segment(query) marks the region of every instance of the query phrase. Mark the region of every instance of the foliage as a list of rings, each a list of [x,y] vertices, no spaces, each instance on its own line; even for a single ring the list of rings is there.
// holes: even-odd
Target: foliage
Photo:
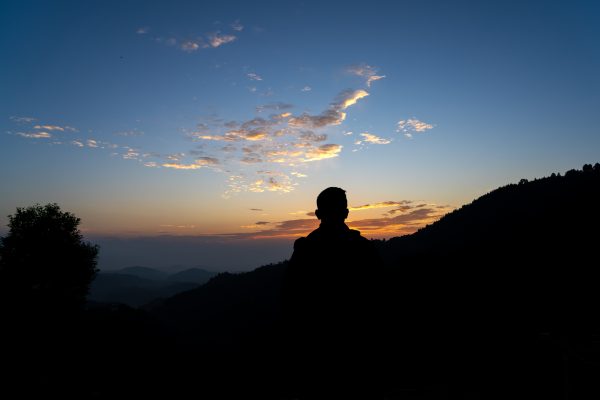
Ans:
[[[16,213],[9,216],[9,234],[0,240],[0,285],[3,305],[15,308],[26,307],[32,310],[57,312],[77,309],[83,305],[91,282],[97,272],[96,263],[98,247],[83,241],[83,237],[78,228],[81,220],[69,212],[63,212],[57,204],[36,205],[25,208],[17,208]]]

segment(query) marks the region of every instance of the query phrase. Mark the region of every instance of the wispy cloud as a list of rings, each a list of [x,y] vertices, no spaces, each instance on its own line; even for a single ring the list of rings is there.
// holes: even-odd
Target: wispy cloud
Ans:
[[[149,27],[141,27],[136,30],[137,35],[138,34],[143,35],[148,33],[149,31]]]
[[[256,109],[257,112],[260,113],[266,110],[272,110],[277,111],[286,110],[290,109],[294,107],[292,104],[283,102],[272,102],[274,103],[269,103],[262,105],[257,106]]]
[[[206,157],[198,157],[200,158],[196,159],[196,163],[203,166],[210,166],[219,164],[219,160],[217,158],[205,156]]]
[[[246,76],[251,80],[258,81],[262,81],[263,79],[262,77],[255,73],[247,73]]]
[[[357,206],[349,207],[349,211],[358,211],[371,209],[388,208],[392,207],[403,206],[411,203],[411,201],[405,200],[401,201],[386,201],[369,204],[366,204]]]
[[[169,168],[175,170],[196,170],[208,167],[215,171],[226,174],[227,195],[244,191],[259,192],[290,192],[307,176],[306,171],[313,168],[310,163],[338,157],[342,154],[343,146],[336,138],[343,139],[335,130],[327,131],[329,127],[342,124],[350,107],[370,95],[365,89],[341,91],[320,113],[313,114],[308,112],[300,113],[293,112],[294,105],[280,100],[256,106],[256,115],[236,121],[213,114],[201,116],[193,129],[182,129],[187,140],[194,142],[194,147],[184,152],[165,154],[154,153],[139,146],[141,140],[133,138],[145,134],[136,128],[113,133],[124,140],[132,138],[129,144],[123,143],[116,145],[91,137],[68,137],[66,130],[70,130],[67,125],[38,123],[30,129],[22,128],[21,136],[32,138],[56,137],[56,143],[92,149],[115,149],[109,154],[127,160],[133,160],[144,166],[154,168]],[[361,135],[363,143],[386,144],[390,141],[366,132]],[[249,71],[248,76],[251,80],[263,79],[257,73]],[[25,123],[24,117],[13,117],[14,122]],[[180,47],[184,42],[173,40]],[[27,123],[33,124],[34,119],[27,119]],[[83,132],[92,133],[90,128]]]
[[[401,201],[386,201],[350,208],[350,211],[354,211],[377,208],[388,208],[397,205],[408,207],[402,214],[391,216],[386,213],[381,217],[365,219],[352,219],[352,214],[347,222],[348,226],[354,229],[360,230],[363,235],[377,238],[398,236],[413,233],[426,225],[434,222],[453,209],[449,206],[439,206],[432,204],[422,204],[414,205],[414,201],[405,200]],[[225,235],[232,238],[292,238],[306,235],[318,227],[319,223],[312,212],[307,214],[305,210],[289,213],[293,215],[306,214],[314,217],[288,220],[276,222],[269,222],[262,225],[256,224],[245,226],[246,229],[255,229],[255,232],[242,232]]]
[[[22,124],[31,123],[37,120],[37,119],[33,117],[19,116],[10,116],[9,119],[14,122],[17,123]]]
[[[302,161],[308,162],[337,157],[341,151],[343,146],[338,144],[325,144],[312,149],[305,154],[305,159]]]
[[[201,43],[197,41],[188,40],[183,42],[180,45],[181,50],[191,53],[196,51],[200,49],[201,45]]]
[[[315,132],[311,131],[302,131],[299,136],[299,139],[309,142],[322,142],[327,140],[327,135],[325,134],[315,134]]]
[[[317,128],[321,128],[330,125],[339,125],[346,119],[346,113],[342,111],[357,103],[357,101],[369,95],[369,93],[364,90],[348,90],[339,94],[336,101],[331,104],[329,108],[318,115],[310,115],[305,113],[297,117],[293,117],[289,120],[289,124],[296,127]]]
[[[143,136],[144,134],[145,133],[136,129],[131,129],[133,130],[119,131],[115,132],[114,134],[117,136],[128,137]]]
[[[303,92],[307,92],[312,90],[313,89],[309,86],[305,86],[300,90]]]
[[[66,126],[50,125],[36,125],[32,128],[37,129],[42,129],[46,131],[59,131],[64,132],[66,131],[77,132],[77,129],[67,125]]]
[[[244,28],[244,26],[243,26],[238,19],[231,24],[231,28],[236,31],[241,32]]]
[[[42,131],[43,132],[18,132],[17,135],[22,136],[20,137],[39,139],[40,138],[51,138],[52,136],[50,133]]]
[[[210,46],[214,48],[216,48],[228,43],[230,43],[236,40],[236,36],[232,35],[224,34],[220,34],[220,32],[218,32],[208,36]]]
[[[130,160],[138,160],[140,155],[139,151],[133,148],[126,146],[125,147],[126,152],[125,153],[121,155],[123,159]]]
[[[359,145],[365,143],[376,144],[383,145],[391,143],[391,140],[379,137],[373,134],[365,132],[360,134],[363,138],[364,139],[355,141],[355,144]]]
[[[163,167],[176,169],[183,170],[193,170],[198,169],[203,167],[199,165],[194,163],[195,164],[189,164],[169,163],[163,163],[162,165]]]
[[[194,163],[187,164],[177,163],[163,163],[162,166],[168,168],[184,170],[193,170],[216,165],[219,164],[219,160],[213,157],[201,157],[196,159]]]
[[[355,65],[348,67],[347,71],[352,74],[361,77],[366,78],[366,82],[367,88],[371,86],[372,82],[385,78],[385,75],[377,75],[378,68],[362,63],[362,64]]]
[[[422,133],[426,131],[434,128],[434,125],[424,122],[414,118],[410,118],[412,119],[402,120],[398,121],[396,132],[403,133],[406,137],[411,138],[413,137],[413,133]]]
[[[338,97],[338,101],[331,106],[335,109],[344,110],[348,108],[348,107],[357,103],[357,101],[369,95],[369,93],[362,89],[360,90],[348,90],[341,93]]]
[[[236,40],[237,36],[230,34],[222,33],[219,31],[205,35],[192,35],[185,37],[169,37],[157,36],[153,38],[155,42],[180,49],[181,50],[189,53],[193,53],[203,49],[212,48],[216,48]],[[140,35],[146,36],[150,29],[143,27],[145,28],[139,28],[136,32]],[[232,26],[233,31],[240,32],[244,27],[238,24]]]

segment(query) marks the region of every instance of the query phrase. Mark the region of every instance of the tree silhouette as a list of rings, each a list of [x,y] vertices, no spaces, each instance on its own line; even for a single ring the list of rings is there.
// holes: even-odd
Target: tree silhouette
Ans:
[[[83,241],[82,235],[78,228],[81,219],[68,212],[63,212],[57,204],[48,204],[44,206],[36,205],[25,208],[18,208],[15,214],[9,216],[9,234],[0,240],[0,294],[4,311],[31,312],[30,316],[68,314],[79,309],[84,304],[90,283],[97,272],[96,263],[98,247]]]

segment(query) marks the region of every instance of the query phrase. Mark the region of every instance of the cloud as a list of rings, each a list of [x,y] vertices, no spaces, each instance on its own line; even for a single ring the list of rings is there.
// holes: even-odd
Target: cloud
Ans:
[[[136,30],[136,33],[141,35],[146,34],[149,32],[149,27],[141,27]]]
[[[385,78],[385,75],[377,75],[377,68],[370,66],[366,64],[358,64],[360,65],[355,65],[348,67],[347,71],[352,74],[355,75],[366,78],[366,83],[367,87],[370,87],[372,82]]]
[[[338,99],[337,103],[334,103],[333,106],[334,109],[339,109],[344,110],[348,108],[348,107],[357,103],[357,101],[369,95],[369,93],[364,90],[360,89],[355,91],[349,90],[343,92],[338,95]]]
[[[347,221],[348,226],[354,229],[360,230],[362,234],[368,237],[393,237],[413,233],[426,225],[434,222],[453,209],[448,206],[438,206],[430,204],[426,204],[421,207],[414,206],[407,212],[392,217],[386,216],[375,218],[351,220]],[[306,235],[318,227],[319,221],[315,217],[314,212],[305,214],[314,218],[307,218],[287,220],[260,225],[245,226],[258,231],[227,234],[228,237],[241,239],[246,238],[256,239],[261,238],[292,238]],[[398,204],[402,205],[413,204],[410,200],[397,201],[386,201],[350,208],[350,210],[392,207]],[[306,211],[289,213],[295,215]]]
[[[292,116],[291,112],[283,112],[283,113],[271,115],[270,118],[274,120],[280,120],[288,118]],[[279,131],[282,132],[284,131]]]
[[[20,124],[31,123],[37,120],[36,118],[31,117],[11,116],[8,118],[12,121]]]
[[[214,141],[237,141],[241,140],[238,136],[234,135],[208,135],[192,133],[191,135],[195,138],[198,139]]]
[[[183,170],[194,170],[206,167],[214,166],[219,164],[219,159],[212,157],[198,157],[194,163],[187,164],[175,163],[163,163],[162,166],[168,168]]]
[[[346,119],[346,113],[342,111],[357,103],[357,101],[369,95],[369,93],[364,90],[347,90],[340,93],[337,97],[335,101],[331,104],[329,108],[318,115],[311,115],[304,113],[297,117],[290,118],[289,123],[292,126],[296,127],[321,128],[330,125],[339,125]]]
[[[185,153],[175,153],[173,154],[167,155],[167,157],[166,158],[171,161],[180,161],[184,156],[185,158]],[[192,153],[191,151],[190,153]]]
[[[282,192],[287,193],[292,191],[293,187],[290,182],[288,177],[274,177],[273,176],[255,180],[250,186],[249,190],[252,192],[256,192],[258,193],[267,191],[272,192]]]
[[[250,208],[249,210],[253,211],[257,211],[261,212],[265,210],[258,208]]]
[[[310,150],[306,152],[304,162],[318,161],[324,159],[337,157],[341,151],[343,146],[336,144],[326,144]]]
[[[215,114],[201,117],[200,122],[193,130],[184,130],[185,135],[195,141],[200,141],[189,151],[171,154],[153,154],[144,149],[137,149],[124,145],[120,146],[120,150],[110,154],[127,159],[139,161],[141,165],[148,167],[160,167],[183,170],[193,170],[210,167],[220,172],[227,173],[227,191],[224,196],[243,191],[262,192],[290,192],[298,185],[299,180],[308,176],[294,169],[303,169],[302,164],[340,156],[343,146],[330,141],[326,132],[318,129],[340,124],[346,117],[346,110],[370,94],[366,90],[346,90],[338,94],[325,110],[315,115],[305,113],[294,116],[289,110],[295,106],[282,101],[270,102],[256,107],[257,113],[269,110],[276,111],[268,116],[258,114],[245,120],[233,121],[222,118]],[[81,147],[108,148],[117,146],[94,139],[80,140],[66,140],[62,142]],[[40,124],[35,127],[49,128],[30,137],[45,137],[48,132],[66,130],[65,126]],[[142,136],[143,132],[133,129],[113,133],[118,136],[127,137]],[[287,173],[276,174],[256,170],[255,165],[267,169],[269,164]],[[385,139],[366,133],[361,136],[367,142],[384,143]],[[248,77],[260,78],[257,74],[253,73]]]
[[[262,77],[255,73],[248,73],[247,76],[250,80],[258,81],[262,81],[263,79]]]
[[[417,119],[413,118],[411,119],[398,121],[396,131],[400,133],[404,133],[405,136],[412,139],[413,133],[422,133],[426,131],[434,128],[434,125],[426,123]]]
[[[33,132],[29,133],[23,132],[18,132],[17,135],[27,138],[32,138],[36,139],[43,138],[51,138],[52,136],[50,133],[46,132]]]
[[[219,160],[217,158],[205,156],[206,157],[200,157],[196,159],[196,164],[203,166],[210,166],[219,164]]]
[[[305,86],[300,90],[303,92],[307,92],[312,90],[313,89],[309,86]]]
[[[242,26],[239,20],[235,20],[231,25],[231,28],[236,31],[241,32],[244,28],[243,24]]]
[[[261,117],[256,117],[241,124],[242,131],[243,130],[245,130],[254,128],[258,127],[262,128],[266,128],[272,126],[274,123]]]
[[[140,131],[136,130],[138,129],[134,129],[132,130],[124,131],[120,131],[114,132],[114,135],[125,137],[129,137],[142,136],[144,135],[144,132]]]
[[[292,104],[281,102],[273,102],[275,103],[270,103],[262,105],[260,105],[256,107],[256,111],[259,113],[265,110],[273,110],[277,111],[286,110],[290,109],[294,107]]]
[[[316,135],[313,131],[304,131],[300,133],[299,138],[302,140],[310,142],[321,142],[327,140],[327,135],[325,134]]]
[[[125,147],[127,151],[126,152],[126,153],[122,155],[122,158],[125,159],[134,160],[138,160],[140,153],[135,149],[129,147]]]
[[[392,217],[384,216],[379,218],[375,218],[352,220],[347,221],[348,226],[354,229],[360,230],[362,234],[368,237],[391,237],[409,234],[413,233],[426,225],[434,222],[453,209],[447,206],[440,207],[433,205],[425,205],[424,207],[418,208],[414,208],[409,212]],[[314,216],[314,212],[306,214],[314,218],[308,218],[288,220],[266,224],[263,226],[270,226],[270,229],[263,229],[260,225],[246,226],[249,228],[260,229],[254,232],[248,232],[227,234],[228,237],[241,239],[246,238],[280,238],[285,237],[292,238],[306,235],[318,227],[319,222]],[[412,201],[404,201],[402,202],[387,202],[373,203],[380,205],[405,202],[412,203]],[[297,213],[290,213],[293,215],[299,214]]]
[[[202,166],[194,163],[195,164],[188,164],[168,163],[163,163],[162,165],[163,167],[176,169],[183,170],[193,170],[197,169],[202,168]]]
[[[342,112],[335,110],[327,110],[319,115],[311,115],[304,113],[297,117],[293,117],[289,119],[289,124],[294,127],[321,128],[330,125],[338,125],[342,123],[346,116],[346,114]]]
[[[243,157],[240,161],[243,163],[248,164],[262,163],[263,161],[261,158],[255,155],[256,156],[247,156]]]
[[[198,35],[191,38],[161,37],[155,37],[154,40],[158,43],[164,44],[171,47],[176,47],[181,50],[190,53],[195,52],[201,49],[212,48],[216,48],[228,43],[235,41],[238,38],[234,35],[228,34],[223,34],[219,31],[202,37]],[[147,28],[139,28],[136,32],[142,36],[148,32]],[[236,29],[240,27],[243,29],[243,26],[239,25],[235,25]],[[237,31],[242,31],[240,30],[233,29]]]
[[[66,129],[62,127],[54,125],[36,125],[35,124],[34,129],[40,129],[52,131],[63,131]]]
[[[201,44],[197,42],[189,40],[180,44],[180,49],[189,53],[197,51],[200,48]]]
[[[363,143],[367,143],[383,145],[391,143],[391,140],[379,137],[373,134],[371,134],[366,132],[359,135],[363,137],[363,139],[362,140],[358,140],[354,143],[358,145]]]
[[[358,211],[370,209],[386,208],[398,206],[403,206],[411,203],[411,201],[405,200],[401,201],[386,201],[370,204],[366,204],[358,206],[354,206],[349,208],[350,211]]]
[[[218,32],[213,34],[209,35],[209,44],[214,48],[216,48],[228,43],[230,43],[236,40],[236,36],[232,35],[223,35]]]

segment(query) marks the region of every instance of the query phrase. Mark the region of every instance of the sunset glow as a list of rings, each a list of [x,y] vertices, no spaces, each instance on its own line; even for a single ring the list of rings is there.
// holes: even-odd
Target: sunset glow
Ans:
[[[499,186],[600,160],[600,138],[596,126],[600,71],[599,29],[592,10],[568,5],[474,4],[451,7],[444,2],[381,2],[371,6],[334,2],[292,2],[283,7],[261,2],[106,2],[88,4],[73,2],[15,2],[2,6],[0,125],[0,234],[6,232],[7,217],[18,207],[54,202],[81,218],[86,237],[132,238],[163,235],[215,237],[224,240],[289,239],[286,245],[291,252],[292,239],[307,234],[319,224],[314,214],[316,196],[325,187],[336,186],[347,190],[350,214],[347,225],[372,238],[387,238],[410,233]]]

